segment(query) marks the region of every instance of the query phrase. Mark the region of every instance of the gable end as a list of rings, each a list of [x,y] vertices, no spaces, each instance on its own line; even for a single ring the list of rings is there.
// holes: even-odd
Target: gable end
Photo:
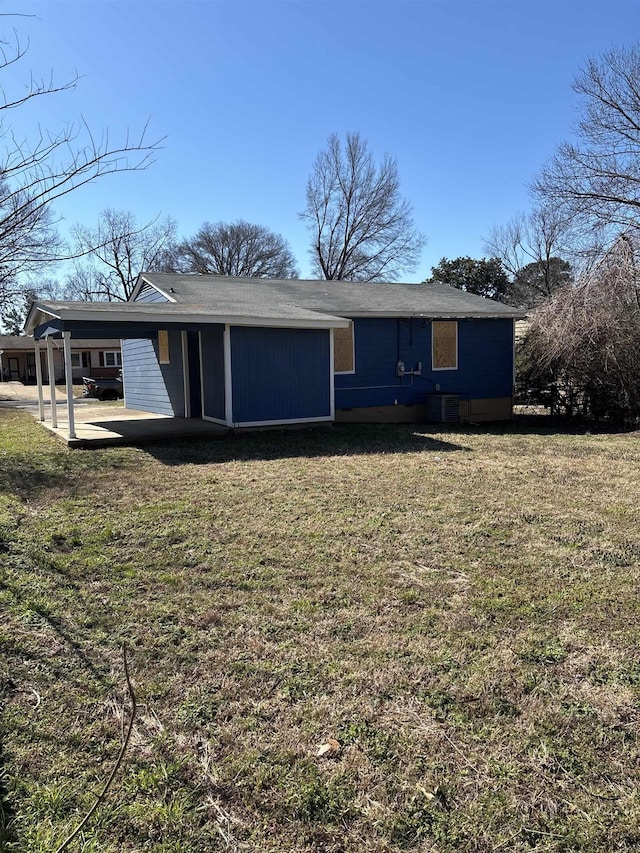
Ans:
[[[134,296],[133,301],[137,302],[156,303],[169,303],[169,298],[155,287],[155,286],[147,282],[143,282]]]

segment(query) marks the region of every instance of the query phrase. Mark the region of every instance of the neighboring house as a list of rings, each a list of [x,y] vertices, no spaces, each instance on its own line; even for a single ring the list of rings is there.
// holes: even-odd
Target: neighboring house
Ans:
[[[514,322],[523,312],[445,285],[249,279],[211,276],[142,273],[128,303],[71,303],[37,302],[30,311],[26,328],[37,340],[66,333],[75,349],[74,336],[106,335],[121,338],[126,407],[178,417],[199,417],[232,427],[286,424],[321,421],[498,420],[511,418],[514,380]]]
[[[116,376],[121,366],[122,361],[120,340],[74,340],[71,353],[72,375],[74,381],[80,382],[83,376]],[[19,381],[27,384],[36,383],[36,360],[33,337],[26,336],[0,336],[0,381]],[[54,341],[53,359],[55,382],[62,382],[65,378],[64,357],[61,341]],[[40,356],[44,380],[48,382],[48,365],[46,352],[41,352]]]
[[[515,338],[516,346],[522,345],[530,329],[531,324],[527,315],[522,319],[516,320],[515,327]]]

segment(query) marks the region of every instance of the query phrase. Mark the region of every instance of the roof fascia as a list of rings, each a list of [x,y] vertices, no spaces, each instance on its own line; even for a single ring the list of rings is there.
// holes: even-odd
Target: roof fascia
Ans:
[[[187,314],[155,313],[150,311],[130,312],[121,312],[116,309],[108,312],[75,311],[69,308],[56,313],[42,309],[40,314],[45,314],[59,322],[62,331],[66,322],[73,323],[90,323],[104,326],[107,338],[109,324],[130,324],[141,323],[152,324],[161,329],[167,326],[196,325],[223,325],[283,328],[327,329],[334,328],[348,328],[349,319],[330,315],[309,319],[283,318],[270,318],[235,315],[206,315],[201,313]],[[40,322],[35,322],[38,315],[34,315],[31,331],[48,322],[44,316]]]
[[[426,320],[439,319],[521,319],[526,317],[526,313],[487,313],[456,311],[418,312],[362,312],[350,311],[345,315],[352,319],[422,319]]]
[[[286,320],[275,318],[247,318],[232,317],[224,319],[222,318],[215,321],[221,323],[227,323],[232,326],[242,326],[288,328],[317,329],[344,328],[349,328],[349,319],[340,317],[332,317],[325,320]]]

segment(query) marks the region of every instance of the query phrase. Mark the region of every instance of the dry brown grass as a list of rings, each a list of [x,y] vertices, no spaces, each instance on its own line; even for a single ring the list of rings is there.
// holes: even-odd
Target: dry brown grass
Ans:
[[[638,718],[639,446],[637,437],[505,430],[431,431],[410,426],[350,427],[295,433],[271,433],[141,450],[67,451],[16,412],[2,412],[0,519],[3,571],[0,599],[7,617],[0,632],[5,660],[4,760],[7,776],[7,849],[50,851],[91,803],[91,792],[106,775],[119,746],[123,690],[119,645],[127,641],[140,712],[126,762],[113,793],[77,849],[184,851],[596,851],[640,849]],[[331,737],[340,749],[317,755]]]

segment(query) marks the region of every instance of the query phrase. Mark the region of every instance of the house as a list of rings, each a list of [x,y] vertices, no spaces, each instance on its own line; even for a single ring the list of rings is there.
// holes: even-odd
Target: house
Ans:
[[[121,366],[121,349],[120,340],[74,340],[71,354],[72,376],[74,382],[80,382],[83,376],[116,376]],[[0,336],[0,381],[19,381],[25,384],[35,383],[37,379],[34,344],[33,338],[26,336]],[[60,341],[54,341],[53,352],[53,370],[55,382],[65,381],[64,353]],[[41,367],[44,379],[48,382],[48,363],[41,352]]]
[[[232,428],[329,421],[498,420],[511,418],[514,380],[514,322],[523,313],[504,305],[440,284],[408,284],[252,279],[213,276],[141,273],[128,303],[35,302],[29,314],[26,327],[36,342],[63,337],[71,353],[74,338],[120,337],[126,407],[176,417],[203,418]]]

